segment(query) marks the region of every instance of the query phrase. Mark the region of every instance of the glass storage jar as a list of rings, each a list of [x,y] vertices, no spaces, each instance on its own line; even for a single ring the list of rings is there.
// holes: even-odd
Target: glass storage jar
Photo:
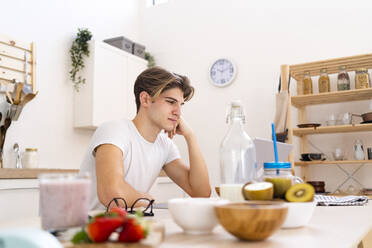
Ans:
[[[320,76],[318,80],[318,87],[319,93],[323,93],[330,92],[330,79],[327,72],[327,69],[324,68],[320,70]]]
[[[91,188],[91,182],[90,175],[86,173],[77,174],[67,173],[46,173],[38,175],[40,192],[39,197],[41,223],[42,229],[49,231],[64,230],[71,227],[83,226],[88,220],[88,216]]]
[[[340,66],[339,68],[339,72],[337,78],[337,90],[340,91],[346,90],[350,90],[350,78],[348,72],[347,74],[346,66]]]
[[[305,71],[304,76],[302,87],[303,87],[303,94],[312,94],[313,92],[312,80],[310,76],[310,72],[309,71]]]
[[[38,166],[38,159],[37,148],[26,148],[25,151],[22,156],[22,162],[23,168],[37,168]]]
[[[293,184],[297,183],[301,183],[304,181],[300,178],[295,176],[291,173],[291,163],[289,162],[271,162],[269,163],[264,163],[264,180],[273,184],[274,190],[274,198],[284,198],[286,192]]]
[[[357,68],[355,72],[355,89],[360,89],[369,88],[370,86],[370,77],[368,71],[368,69],[364,68]]]

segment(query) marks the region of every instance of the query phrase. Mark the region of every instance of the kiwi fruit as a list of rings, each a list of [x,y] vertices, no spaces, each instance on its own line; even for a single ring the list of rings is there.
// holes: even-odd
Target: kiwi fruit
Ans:
[[[245,200],[272,200],[273,198],[273,192],[274,192],[273,188],[273,184],[269,182],[257,182],[253,183],[249,182],[243,186],[242,191]]]
[[[286,200],[290,202],[308,202],[313,200],[315,191],[313,186],[307,183],[302,183],[298,184],[295,184],[290,187],[287,191],[285,195]]]

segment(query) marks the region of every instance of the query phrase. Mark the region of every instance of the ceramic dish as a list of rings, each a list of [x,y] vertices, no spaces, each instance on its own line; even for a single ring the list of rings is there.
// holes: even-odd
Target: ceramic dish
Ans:
[[[300,128],[309,128],[313,127],[315,128],[321,126],[321,124],[319,123],[306,123],[302,124],[298,124],[297,126]]]

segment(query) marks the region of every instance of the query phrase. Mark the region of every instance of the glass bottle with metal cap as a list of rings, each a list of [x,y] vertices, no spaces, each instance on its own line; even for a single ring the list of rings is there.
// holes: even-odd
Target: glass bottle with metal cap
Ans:
[[[38,163],[37,148],[26,148],[25,151],[22,156],[22,164],[24,168],[36,168],[38,167]]]
[[[244,200],[242,194],[242,188],[245,183],[255,180],[256,174],[256,156],[255,145],[244,129],[245,117],[242,105],[240,101],[232,101],[229,107],[226,121],[230,124],[228,131],[221,144],[220,149],[220,167],[221,177],[220,194],[222,198],[234,201]]]
[[[355,72],[355,89],[360,89],[369,88],[370,86],[370,77],[368,71],[368,69],[364,68],[357,68]]]
[[[318,85],[319,93],[323,93],[330,92],[330,79],[328,75],[327,70],[326,68],[322,68],[320,71],[320,76],[318,80]]]
[[[312,94],[313,92],[312,80],[310,76],[310,72],[309,71],[305,71],[303,81],[303,86],[302,84],[303,90],[303,94]]]
[[[339,68],[339,72],[337,78],[337,90],[339,91],[346,90],[350,90],[350,78],[348,72],[347,74],[346,66],[340,66]]]

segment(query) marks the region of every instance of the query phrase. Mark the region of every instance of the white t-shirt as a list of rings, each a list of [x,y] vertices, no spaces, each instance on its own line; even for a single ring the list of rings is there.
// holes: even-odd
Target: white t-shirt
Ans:
[[[132,121],[127,119],[123,119],[117,121],[109,122],[102,124],[96,131],[93,136],[91,143],[85,156],[80,169],[80,173],[89,172],[92,178],[90,210],[101,209],[105,207],[99,202],[97,194],[97,184],[95,162],[95,148],[103,144],[112,144],[118,147],[123,152],[124,180],[138,191],[143,193],[147,193],[155,181],[161,170],[164,165],[176,159],[180,158],[180,153],[173,141],[162,130],[158,135],[154,143],[149,142],[143,138]]]

